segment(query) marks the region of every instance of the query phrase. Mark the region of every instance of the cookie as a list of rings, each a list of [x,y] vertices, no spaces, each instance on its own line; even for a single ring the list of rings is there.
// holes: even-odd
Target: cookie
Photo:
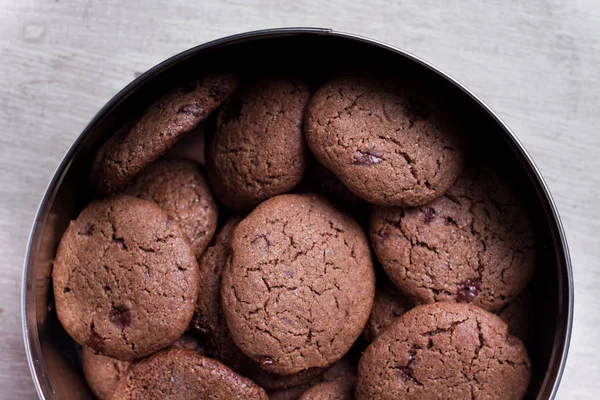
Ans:
[[[201,355],[207,355],[207,349],[203,343],[193,336],[188,334],[184,334],[180,339],[171,344],[169,348],[183,349],[192,350]]]
[[[128,361],[122,361],[95,353],[94,351],[84,346],[81,351],[82,368],[87,382],[95,396],[100,400],[106,400],[110,399],[121,377],[125,375],[131,363]],[[184,336],[172,344],[169,348],[180,348],[193,350],[202,355],[206,353],[203,345],[194,338],[185,334]]]
[[[96,353],[92,350],[84,346],[81,353],[82,360],[82,367],[85,378],[95,397],[101,400],[109,400],[111,397],[119,381],[126,373],[130,365],[129,361],[122,361]]]
[[[200,272],[200,286],[198,300],[192,324],[194,331],[201,335],[207,344],[209,351],[212,356],[237,372],[248,377],[265,389],[274,390],[282,389],[302,384],[310,381],[322,373],[325,369],[317,368],[307,369],[292,375],[282,375],[270,373],[261,369],[257,362],[251,359],[238,349],[231,337],[221,306],[221,276],[230,252],[230,239],[233,231],[241,219],[237,217],[232,217],[224,225],[217,236],[215,242],[205,253],[199,262]]]
[[[526,288],[498,314],[502,320],[506,322],[512,335],[517,337],[526,344],[529,343],[533,335],[533,323],[534,319],[532,299],[530,291]]]
[[[93,163],[91,182],[96,191],[101,194],[111,194],[122,190],[144,168],[163,154],[185,134],[192,130],[196,125],[202,121],[228,97],[237,86],[237,80],[233,75],[226,73],[210,73],[197,81],[175,90],[165,95],[148,108],[131,128],[123,129],[109,139],[98,152]]]
[[[397,288],[387,279],[378,277],[377,284],[373,306],[371,313],[364,331],[364,338],[370,343],[377,337],[399,317],[414,306],[401,291]]]
[[[356,380],[354,379],[347,379],[341,378],[331,382],[323,382],[312,387],[303,393],[299,398],[299,400],[354,400],[354,391]]]
[[[444,196],[422,207],[412,208],[375,207],[372,212],[370,232],[373,248],[386,273],[397,286],[417,303],[431,303],[437,301],[471,302],[490,311],[498,311],[520,293],[532,277],[535,264],[535,251],[534,236],[529,218],[517,195],[507,183],[501,179],[493,169],[475,161],[448,191]]]
[[[219,362],[215,360],[202,356],[191,350],[169,349],[156,354],[135,364],[119,383],[111,400],[142,399],[150,400],[191,399],[236,399],[245,400],[264,399],[268,398],[264,390],[248,379],[237,374]]]
[[[321,375],[313,379],[309,382],[286,388],[272,391],[268,393],[270,400],[296,400],[305,392],[314,386],[323,383],[332,382],[338,380],[356,379],[356,361],[354,360],[348,354],[338,361],[329,368]]]
[[[229,246],[231,235],[241,218],[232,217],[225,224],[218,233],[214,244],[210,246],[199,260],[199,280],[200,284],[198,298],[192,323],[193,330],[200,335],[205,343],[211,355],[231,368],[239,371],[245,361],[245,357],[235,345],[229,334],[229,330],[222,311],[220,297],[222,272],[230,253]]]
[[[169,160],[150,164],[125,191],[129,194],[150,201],[156,202],[179,226],[190,242],[194,255],[198,258],[203,254],[210,242],[216,230],[218,213],[217,205],[199,164],[189,160]]]
[[[373,303],[374,291],[374,272],[368,244],[362,231],[356,222],[318,195],[281,195],[262,203],[236,227],[232,237],[230,258],[223,272],[221,292],[223,310],[234,342],[248,356],[258,362],[264,370],[284,375],[293,374],[309,368],[327,367],[342,357],[350,348],[366,324]]]
[[[91,202],[68,227],[60,242],[53,267],[53,284],[56,312],[64,328],[75,341],[105,355],[124,361],[141,358],[168,346],[182,336],[192,317],[198,293],[198,266],[187,240],[178,225],[155,203],[124,195]]]
[[[388,206],[416,206],[425,204],[444,193],[458,177],[464,165],[466,149],[464,134],[446,104],[439,95],[429,94],[429,89],[414,81],[364,75],[348,75],[333,79],[320,88],[313,96],[307,109],[305,120],[305,134],[309,147],[320,163],[335,173],[352,192],[371,203]]]
[[[305,168],[307,151],[302,132],[302,121],[304,109],[310,98],[310,91],[307,85],[293,78],[277,77],[269,77],[248,84],[224,104],[218,115],[216,131],[213,137],[208,141],[206,155],[208,176],[215,193],[219,200],[228,207],[235,210],[243,210],[252,208],[268,198],[287,192],[301,181]]]
[[[448,303],[436,303],[416,307],[404,314],[376,339],[366,350],[359,362],[356,400],[371,399],[462,399],[469,398],[520,399],[525,395],[530,379],[531,365],[525,348],[519,339],[509,335],[507,326],[499,317],[470,304]]]
[[[289,388],[273,391],[268,392],[269,400],[296,400],[307,390],[311,387],[311,383],[306,383],[306,384],[295,386]]]

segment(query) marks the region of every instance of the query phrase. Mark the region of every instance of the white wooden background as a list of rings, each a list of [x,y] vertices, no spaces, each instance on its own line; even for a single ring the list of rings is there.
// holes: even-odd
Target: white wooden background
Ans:
[[[270,27],[295,26],[322,26],[364,35],[402,47],[442,68],[473,90],[503,117],[530,151],[548,183],[561,213],[570,245],[575,274],[576,306],[574,330],[568,365],[559,394],[560,399],[597,398],[600,391],[600,227],[600,2],[596,0],[364,0],[357,2],[338,0],[251,0],[204,1],[200,0],[143,1],[122,0],[0,0],[0,399],[33,399],[36,395],[29,375],[22,343],[19,304],[23,253],[36,206],[61,157],[95,112],[134,76],[173,54],[200,43],[234,33]]]

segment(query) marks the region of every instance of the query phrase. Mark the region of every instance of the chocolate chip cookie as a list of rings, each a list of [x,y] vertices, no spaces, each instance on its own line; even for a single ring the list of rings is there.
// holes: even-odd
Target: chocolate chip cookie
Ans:
[[[129,360],[141,358],[168,346],[182,336],[192,317],[198,291],[198,265],[186,239],[177,224],[155,203],[125,195],[91,202],[68,227],[60,242],[53,268],[53,285],[57,315],[65,329],[75,341],[105,355],[122,360]]]
[[[224,312],[233,340],[242,351],[260,364],[264,370],[281,374],[293,374],[309,368],[327,367],[342,357],[350,348],[366,324],[372,305],[374,294],[374,272],[368,243],[359,225],[324,199],[315,195],[281,195],[262,203],[237,226],[232,236],[230,257],[223,273],[221,293]]]
[[[138,121],[129,128],[122,129],[105,143],[97,154],[93,164],[91,183],[99,194],[110,194],[122,190],[138,173],[168,150],[171,146],[203,120],[227,98],[237,86],[237,80],[233,75],[226,73],[212,73],[206,75],[199,80],[184,87],[176,89],[158,100],[144,112]]]
[[[264,390],[248,379],[244,378],[217,361],[200,355],[191,350],[169,349],[158,353],[135,364],[119,383],[111,400],[141,399],[152,400],[198,399],[267,400],[268,398]]]
[[[459,176],[464,164],[466,150],[464,134],[459,124],[440,95],[434,93],[423,84],[409,79],[401,80],[371,75],[348,75],[336,78],[322,86],[313,96],[307,109],[305,120],[305,135],[310,148],[320,163],[335,173],[352,192],[371,203],[388,206],[420,206],[443,194]]]
[[[354,390],[356,382],[355,378],[341,378],[331,382],[324,382],[313,386],[302,394],[299,398],[299,400],[354,400]]]
[[[190,160],[168,160],[152,164],[143,171],[127,189],[127,193],[143,199],[156,202],[179,226],[190,242],[191,247],[197,258],[201,256],[210,242],[216,230],[217,225],[218,211],[216,201],[205,179],[200,165]]]
[[[490,311],[497,311],[518,295],[531,279],[535,264],[535,249],[534,236],[528,215],[514,190],[491,168],[479,162],[473,162],[444,196],[424,206],[412,208],[375,207],[372,214],[370,231],[372,244],[376,255],[391,280],[417,303],[429,303],[437,301],[471,302]]]
[[[192,323],[192,327],[203,339],[211,355],[234,370],[239,371],[246,362],[246,357],[235,345],[231,337],[222,311],[220,294],[221,288],[221,276],[230,252],[229,244],[233,231],[242,218],[232,217],[225,224],[218,233],[214,244],[208,248],[199,261],[199,279],[200,285],[198,298]]]
[[[125,374],[130,366],[131,362],[127,361],[122,361],[96,353],[91,349],[84,346],[81,351],[82,357],[82,368],[87,382],[95,396],[100,400],[106,400],[110,399],[119,381]],[[169,347],[194,350],[201,355],[205,355],[206,351],[202,343],[190,336],[185,335]]]
[[[368,321],[364,331],[365,340],[370,343],[377,337],[399,317],[414,306],[407,297],[387,279],[378,277],[373,307]]]
[[[213,137],[208,141],[206,157],[209,180],[219,200],[228,207],[235,210],[248,209],[273,196],[287,192],[301,181],[304,172],[307,151],[302,132],[302,120],[305,107],[309,100],[310,91],[307,85],[293,78],[271,77],[249,83],[224,104],[218,115],[216,131]]]
[[[521,399],[525,394],[529,385],[531,366],[526,350],[520,340],[508,334],[507,326],[500,318],[473,305],[454,303],[436,303],[416,307],[404,314],[376,339],[366,350],[359,362],[356,400],[371,399],[415,399],[419,398],[452,399],[478,398]]]
[[[96,353],[92,350],[84,346],[81,353],[82,361],[82,367],[85,378],[94,395],[100,400],[109,400],[111,397],[119,381],[125,374],[130,365],[129,361],[122,361]]]
[[[346,354],[345,356],[334,364],[321,375],[313,379],[309,382],[286,388],[268,392],[270,400],[297,400],[301,395],[312,387],[324,383],[333,382],[339,380],[353,380],[355,383],[356,377],[356,361],[354,355]]]
[[[250,378],[262,387],[269,390],[276,390],[298,385],[308,382],[323,373],[324,369],[318,368],[307,369],[292,375],[281,375],[267,372],[261,369],[257,362],[246,356],[235,344],[231,337],[221,306],[221,276],[230,253],[230,241],[233,231],[242,218],[236,217],[231,217],[220,230],[215,242],[205,253],[199,262],[200,272],[200,289],[195,313],[192,324],[194,331],[201,335],[206,342],[211,355],[235,371]]]

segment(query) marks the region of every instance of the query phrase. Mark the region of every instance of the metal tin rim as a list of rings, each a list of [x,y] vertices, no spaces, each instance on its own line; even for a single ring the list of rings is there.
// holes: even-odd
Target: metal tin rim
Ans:
[[[40,354],[41,346],[37,332],[37,320],[27,321],[27,297],[32,295],[28,289],[28,277],[34,270],[32,255],[36,252],[39,245],[39,239],[36,235],[38,225],[43,217],[42,213],[47,204],[53,201],[58,187],[62,181],[77,149],[92,127],[111,109],[117,105],[128,93],[142,85],[151,76],[167,68],[172,64],[183,60],[203,50],[223,45],[266,37],[302,34],[329,35],[358,41],[380,47],[411,59],[446,79],[469,96],[487,112],[504,131],[519,151],[537,179],[548,202],[552,216],[557,227],[567,269],[568,291],[567,289],[568,305],[566,327],[564,342],[560,349],[555,348],[552,358],[560,357],[559,369],[549,398],[555,398],[564,370],[568,353],[572,329],[574,302],[574,292],[571,260],[564,230],[557,207],[541,174],[531,157],[514,133],[488,105],[466,87],[454,78],[428,62],[406,51],[383,42],[358,35],[325,28],[303,27],[287,27],[252,31],[228,36],[199,45],[177,54],[156,65],[134,80],[110,99],[96,114],[72,144],[54,172],[37,209],[35,218],[29,236],[25,254],[21,293],[21,307],[23,335],[27,360],[36,390],[41,400],[52,389],[45,372],[44,360],[33,360],[32,347]],[[35,295],[31,302],[31,307],[35,308]],[[29,336],[33,328],[34,337]],[[44,378],[42,383],[40,375]]]

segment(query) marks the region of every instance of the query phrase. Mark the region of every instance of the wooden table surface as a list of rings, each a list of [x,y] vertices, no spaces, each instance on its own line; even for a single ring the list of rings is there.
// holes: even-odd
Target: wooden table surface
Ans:
[[[465,84],[491,106],[516,133],[536,161],[558,204],[571,249],[576,289],[574,330],[568,364],[559,393],[559,399],[597,398],[600,391],[600,270],[597,264],[600,254],[600,29],[600,3],[596,0],[425,0],[403,1],[366,0],[359,2],[304,0],[246,0],[206,1],[172,0],[161,5],[159,1],[27,0],[0,0],[0,275],[0,399],[32,399],[36,397],[25,358],[21,335],[20,294],[23,253],[36,207],[61,157],[97,110],[135,76],[173,54],[203,42],[242,31],[285,26],[321,26],[359,34],[397,45],[433,63]]]

